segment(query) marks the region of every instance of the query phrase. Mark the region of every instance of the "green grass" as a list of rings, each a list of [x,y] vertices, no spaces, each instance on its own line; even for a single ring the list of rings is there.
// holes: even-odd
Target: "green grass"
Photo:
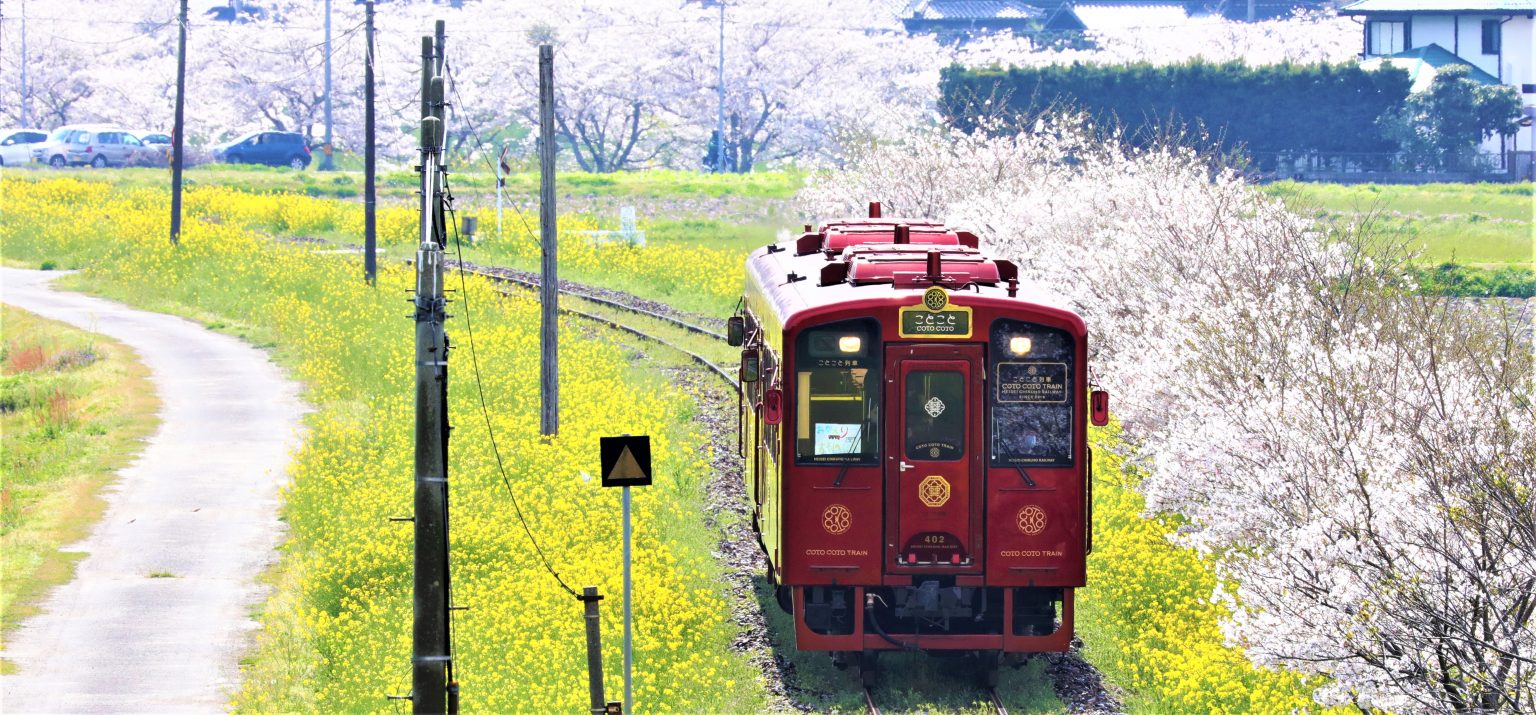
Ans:
[[[264,577],[278,590],[262,608],[259,647],[245,658],[246,687],[234,704],[244,712],[386,709],[382,694],[404,692],[397,682],[409,672],[409,527],[389,523],[386,517],[409,512],[411,358],[405,271],[385,267],[378,289],[364,287],[345,256],[311,253],[307,246],[261,241],[193,215],[181,250],[163,244],[163,197],[106,197],[85,210],[69,194],[97,196],[97,189],[58,185],[35,191],[7,182],[7,202],[20,207],[0,217],[0,244],[5,260],[84,267],[70,282],[126,302],[174,312],[275,346],[275,358],[306,383],[306,397],[314,406],[305,447],[296,457],[283,515],[291,530],[281,566]],[[576,478],[595,456],[595,434],[650,433],[660,478],[636,496],[637,580],[637,698],[659,710],[744,712],[764,710],[766,696],[750,663],[729,649],[736,630],[713,599],[724,598],[700,485],[707,475],[690,404],[657,372],[646,372],[614,338],[570,327],[562,347],[562,428],[559,440],[539,439],[536,414],[536,309],[527,299],[500,301],[471,281],[478,361],[511,481],[526,498],[522,507],[560,573],[573,584],[602,586],[610,693],[617,668],[616,495]],[[459,350],[450,410],[454,419],[455,592],[472,609],[455,616],[467,706],[484,710],[572,710],[583,699],[580,608],[539,569],[511,512],[479,414],[463,318],[471,313],[463,293],[455,293],[449,329]]]
[[[0,570],[5,574],[0,592],[0,638],[36,609],[36,604],[50,587],[67,582],[83,554],[62,549],[85,536],[105,506],[98,492],[142,448],[142,440],[155,427],[157,402],[146,371],[129,349],[119,343],[6,305],[0,308],[5,342],[0,350],[0,453]]]
[[[1397,233],[1422,252],[1419,260],[1427,265],[1451,262],[1474,267],[1494,268],[1506,265],[1530,265],[1536,258],[1536,239],[1533,235],[1533,215],[1536,211],[1531,183],[1509,184],[1348,185],[1287,182],[1267,185],[1265,191],[1285,199],[1288,206],[1302,214],[1349,222],[1372,216],[1384,230]]]
[[[666,170],[598,174],[563,171],[557,175],[557,201],[562,198],[609,197],[637,199],[691,199],[714,198],[786,200],[792,198],[804,182],[804,173],[783,171],[742,174],[719,174]],[[363,171],[351,167],[324,173],[312,166],[299,172],[289,168],[211,163],[187,168],[183,175],[186,185],[210,184],[256,192],[280,191],[341,198],[361,198],[364,186]],[[116,168],[112,169],[28,167],[8,170],[12,176],[19,174],[35,178],[63,176],[106,181],[122,187],[169,187],[170,175],[166,168]],[[452,182],[459,193],[494,195],[495,180],[490,168],[481,162],[467,162],[452,166]],[[410,199],[419,185],[419,174],[407,168],[380,169],[376,181],[381,198]],[[539,173],[526,171],[508,174],[504,191],[508,197],[538,199]],[[337,166],[350,167],[353,161],[339,161]]]

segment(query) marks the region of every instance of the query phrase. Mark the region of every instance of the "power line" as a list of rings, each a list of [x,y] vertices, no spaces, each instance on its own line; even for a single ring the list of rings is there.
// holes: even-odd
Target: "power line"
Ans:
[[[519,522],[545,569],[555,580],[561,588],[574,597],[579,597],[576,591],[570,587],[554,569],[528,524],[521,509],[504,466],[504,461],[499,449],[484,390],[475,343],[471,317],[472,311],[465,273],[456,211],[453,205],[452,193],[444,176],[445,194],[443,201],[453,229],[455,250],[458,263],[458,271],[461,285],[460,296],[464,303],[464,316],[470,357],[480,408],[500,477],[510,499]]]

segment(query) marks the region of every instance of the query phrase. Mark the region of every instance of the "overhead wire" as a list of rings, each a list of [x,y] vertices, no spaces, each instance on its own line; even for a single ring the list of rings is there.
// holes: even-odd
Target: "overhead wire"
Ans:
[[[489,411],[475,343],[471,316],[472,312],[465,274],[462,247],[458,226],[458,219],[449,186],[448,173],[443,174],[445,192],[441,198],[453,232],[455,252],[458,262],[458,272],[461,286],[460,296],[465,305],[464,314],[467,339],[480,410],[486,426],[489,441],[501,480],[506,490],[520,524],[545,570],[549,573],[563,590],[573,597],[580,598],[577,592],[569,586],[554,568],[528,524],[507,474]],[[445,59],[444,67],[449,76],[449,86],[453,85],[451,71]],[[479,144],[478,133],[470,122],[466,119],[476,137],[477,148]],[[458,96],[455,87],[454,96]]]

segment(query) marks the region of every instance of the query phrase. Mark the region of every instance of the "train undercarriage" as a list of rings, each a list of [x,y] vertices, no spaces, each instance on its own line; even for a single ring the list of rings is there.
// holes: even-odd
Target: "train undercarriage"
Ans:
[[[795,617],[797,649],[829,651],[836,665],[855,669],[867,686],[875,680],[880,652],[919,651],[933,654],[975,657],[983,685],[995,687],[1001,664],[1021,665],[1034,653],[1067,651],[1072,640],[1073,589],[958,586],[954,576],[915,577],[911,585],[883,586],[780,586],[776,592],[780,607]]]

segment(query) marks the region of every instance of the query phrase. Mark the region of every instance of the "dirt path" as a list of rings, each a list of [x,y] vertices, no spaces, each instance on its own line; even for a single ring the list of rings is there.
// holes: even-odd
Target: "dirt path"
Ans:
[[[1,655],[16,666],[15,672],[0,679],[0,711],[7,713],[76,712],[223,712],[239,680],[238,659],[255,625],[249,616],[263,595],[255,577],[273,560],[282,530],[276,514],[290,454],[300,446],[302,405],[295,385],[256,348],[182,319],[49,288],[53,273],[0,268],[0,300],[47,317],[110,336],[134,348],[150,371],[163,405],[160,426],[137,461],[120,471],[118,482],[106,490],[107,510],[89,537],[70,548],[88,554],[79,564],[75,579],[48,595],[39,613],[13,633]]]

